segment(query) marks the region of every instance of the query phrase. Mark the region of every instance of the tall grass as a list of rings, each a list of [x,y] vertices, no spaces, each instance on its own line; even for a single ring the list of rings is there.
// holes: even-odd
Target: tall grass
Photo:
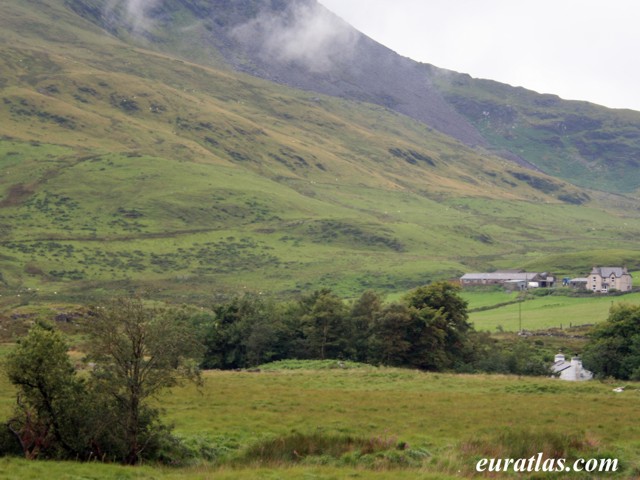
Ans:
[[[615,476],[628,475],[630,472],[619,454],[603,448],[600,441],[591,434],[555,430],[549,427],[527,426],[497,429],[493,432],[479,434],[460,443],[458,447],[458,465],[463,465],[463,470],[467,475],[476,476],[475,465],[482,459],[495,460],[498,469],[504,469],[501,474],[486,471],[482,476],[499,477],[510,475],[504,471],[509,469],[507,461],[531,462],[532,469],[534,460],[540,469],[547,461],[547,465],[558,465],[554,462],[561,459],[567,467],[580,459],[587,461],[594,459],[615,461],[617,470],[613,472],[589,474],[584,472],[540,473],[529,473],[532,478],[569,478],[592,479]]]
[[[463,455],[487,458],[529,458],[535,454],[542,453],[544,458],[563,458],[571,460],[596,454],[599,446],[599,441],[592,437],[588,437],[584,433],[564,432],[555,431],[549,428],[543,429],[538,429],[530,427],[514,427],[512,428],[501,428],[494,432],[486,434],[481,434],[461,443],[460,450]]]
[[[508,376],[431,374],[407,370],[386,368],[308,369],[252,372],[205,372],[205,385],[180,387],[158,399],[158,405],[164,409],[165,420],[174,424],[176,433],[189,449],[175,463],[190,466],[185,468],[146,467],[141,469],[128,469],[96,464],[94,478],[302,478],[313,475],[318,478],[346,478],[355,474],[365,478],[427,478],[472,477],[474,463],[482,456],[506,456],[528,458],[540,452],[550,455],[619,458],[627,474],[640,464],[637,447],[640,428],[634,420],[639,414],[637,385],[630,383],[622,395],[610,391],[615,385],[597,382],[574,383],[544,378],[521,378]],[[47,468],[54,473],[48,478],[72,478],[86,475],[89,467],[84,464],[32,463],[13,459],[1,463],[0,478],[39,478]],[[9,389],[0,388],[3,419],[8,417],[14,393]]]
[[[429,456],[426,452],[411,451],[407,443],[400,441],[394,436],[376,436],[370,437],[351,435],[316,432],[308,434],[295,432],[290,434],[262,440],[247,448],[243,454],[231,462],[234,465],[275,466],[281,466],[294,463],[346,465],[371,467],[377,469],[420,466],[422,460]]]

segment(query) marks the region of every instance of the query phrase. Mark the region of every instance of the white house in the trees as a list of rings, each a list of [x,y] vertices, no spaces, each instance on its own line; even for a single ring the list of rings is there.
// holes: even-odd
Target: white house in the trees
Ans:
[[[593,377],[593,373],[583,368],[581,359],[578,357],[572,357],[570,361],[567,361],[563,353],[556,354],[552,368],[553,373],[557,375],[561,380],[572,381],[582,381],[591,380]]]

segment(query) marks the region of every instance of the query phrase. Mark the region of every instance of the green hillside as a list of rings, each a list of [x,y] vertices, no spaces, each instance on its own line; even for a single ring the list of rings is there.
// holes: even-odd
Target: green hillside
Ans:
[[[525,169],[482,150],[475,150],[423,124],[378,105],[341,99],[281,86],[230,70],[208,66],[120,40],[81,17],[60,0],[6,0],[0,18],[0,270],[4,304],[12,305],[35,293],[41,299],[105,295],[140,286],[160,296],[197,301],[217,292],[250,290],[287,293],[328,286],[348,296],[369,288],[396,292],[434,279],[455,277],[468,270],[516,267],[547,258],[600,250],[610,260],[609,248],[622,250],[630,268],[640,264],[636,240],[640,230],[637,199],[578,188],[562,180]]]
[[[315,0],[273,2],[265,0],[203,1],[159,0],[146,4],[125,0],[67,0],[67,4],[82,16],[128,42],[206,65],[244,72],[282,84],[353,100],[365,100],[411,117],[472,147],[486,149],[506,159],[582,186],[617,194],[637,191],[640,180],[640,111],[607,109],[587,102],[565,101],[554,95],[542,94],[493,81],[474,78],[402,57],[365,36],[327,10]],[[314,38],[303,33],[314,30]]]
[[[509,151],[528,161],[546,173],[585,187],[616,193],[637,192],[640,181],[640,112],[628,110],[613,110],[586,102],[574,101],[565,101],[554,95],[543,95],[521,88],[515,88],[494,81],[473,79],[467,75],[437,72],[438,84],[455,108],[481,131],[496,151]]]

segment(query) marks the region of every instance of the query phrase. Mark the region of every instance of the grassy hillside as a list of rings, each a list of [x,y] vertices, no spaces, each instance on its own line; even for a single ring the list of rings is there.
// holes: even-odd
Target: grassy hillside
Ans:
[[[524,169],[487,153],[478,153],[420,123],[382,107],[294,90],[223,69],[216,69],[124,43],[76,15],[62,0],[28,1],[4,1],[0,23],[0,239],[2,305],[13,306],[35,297],[42,300],[91,298],[137,287],[183,301],[200,301],[214,292],[262,291],[293,292],[328,286],[347,296],[369,288],[396,292],[438,278],[456,277],[466,271],[518,266],[555,255],[611,248],[625,249],[631,262],[640,263],[638,200],[579,189],[565,182]]]
[[[581,186],[617,193],[637,192],[640,179],[638,157],[640,146],[640,112],[628,110],[613,110],[585,102],[565,101],[554,95],[543,95],[521,88],[515,88],[493,81],[474,79],[468,76],[451,72],[434,71],[439,87],[457,110],[479,129],[495,149],[509,151],[533,164],[546,173],[562,178]]]
[[[124,39],[149,48],[194,60],[199,63],[241,71],[286,85],[345,98],[369,101],[409,116],[468,145],[486,147],[503,157],[538,169],[582,186],[614,193],[636,191],[640,179],[637,160],[640,153],[640,112],[609,109],[585,102],[565,101],[554,95],[545,95],[493,81],[476,79],[405,58],[368,38],[330,13],[314,0],[298,0],[294,2],[272,2],[264,0],[208,1],[159,0],[144,7],[128,1],[110,2],[107,8],[100,0],[67,0],[68,5],[86,18]],[[314,36],[303,34],[313,30]]]

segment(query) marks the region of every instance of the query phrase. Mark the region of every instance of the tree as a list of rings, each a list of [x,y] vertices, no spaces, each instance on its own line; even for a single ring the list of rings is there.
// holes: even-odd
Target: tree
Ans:
[[[425,324],[424,340],[426,350],[432,358],[425,363],[431,369],[451,368],[460,361],[464,361],[464,355],[467,350],[466,345],[469,340],[469,333],[473,330],[471,325],[468,321],[467,302],[459,296],[460,287],[447,282],[443,281],[418,288],[411,292],[405,299],[408,305],[418,310]]]
[[[467,309],[468,303],[459,295],[460,291],[460,286],[444,281],[440,281],[429,285],[420,287],[409,293],[406,299],[408,304],[418,309],[423,309],[427,307],[437,310],[441,310],[446,315],[452,330],[454,327],[457,332],[464,333],[471,329],[471,325],[468,321],[468,316]]]
[[[18,439],[27,458],[35,458],[41,456],[60,458],[86,458],[88,454],[87,439],[90,429],[83,428],[82,422],[85,393],[85,384],[77,377],[75,369],[67,353],[68,347],[60,333],[49,326],[39,323],[31,328],[26,337],[19,341],[17,348],[9,354],[6,363],[6,372],[11,383],[17,387],[17,407],[14,417],[8,421],[8,426]]]
[[[447,343],[447,338],[449,323],[444,311],[426,307],[418,310],[411,306],[415,320],[411,325],[409,337],[413,339],[413,344],[408,356],[408,364],[423,370],[433,370],[437,371],[451,368],[455,362],[455,356]]]
[[[214,309],[215,319],[206,333],[205,340],[206,349],[202,366],[209,369],[233,369],[246,367],[247,361],[246,351],[243,341],[247,334],[244,330],[245,323],[242,318],[248,314],[248,304],[239,298],[234,298],[231,302],[217,305]]]
[[[369,341],[369,360],[375,363],[381,363],[385,365],[396,366],[408,365],[409,355],[414,339],[410,338],[411,325],[415,322],[415,311],[404,305],[395,303],[384,307],[375,317],[372,328],[372,334]]]
[[[351,349],[354,353],[354,360],[363,362],[367,360],[368,354],[369,340],[371,336],[375,318],[382,308],[382,299],[378,293],[371,291],[365,291],[355,302],[352,306],[350,316],[353,332],[350,341]]]
[[[640,305],[619,304],[611,307],[607,321],[596,326],[590,336],[590,339],[582,354],[584,366],[598,376],[603,377],[613,377],[626,380],[631,379],[640,379]]]
[[[159,413],[149,405],[149,400],[163,390],[176,385],[182,379],[200,380],[197,362],[201,354],[201,346],[189,328],[186,316],[171,310],[145,306],[140,298],[121,298],[100,309],[89,327],[88,358],[96,364],[92,375],[95,387],[104,403],[105,415],[109,415],[113,421],[112,438],[121,442],[122,461],[131,464],[139,462],[146,448],[150,446],[163,429],[159,421]]]
[[[280,315],[275,305],[255,295],[246,294],[242,297],[237,297],[226,303],[216,305],[214,309],[215,319],[209,326],[206,332],[204,341],[206,348],[205,357],[202,364],[203,368],[233,369],[250,367],[281,358],[281,339],[283,335]]]
[[[249,319],[248,334],[243,341],[247,355],[248,366],[257,366],[261,364],[284,358],[283,351],[282,339],[284,335],[282,323],[279,312],[274,303],[258,302],[258,307]]]
[[[306,340],[307,354],[310,358],[322,359],[331,358],[341,358],[350,357],[349,340],[352,334],[348,308],[340,298],[327,289],[314,292],[311,296],[301,299],[301,305],[307,309],[301,319],[303,332]]]

